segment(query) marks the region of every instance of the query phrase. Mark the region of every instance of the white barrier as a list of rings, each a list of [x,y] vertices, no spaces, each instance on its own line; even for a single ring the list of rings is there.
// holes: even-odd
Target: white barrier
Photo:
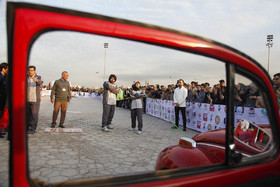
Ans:
[[[102,96],[103,95],[98,95],[95,93],[81,92],[71,92],[71,96],[77,98],[101,98]]]
[[[51,94],[51,90],[42,90],[41,92],[41,96],[50,96]]]
[[[75,92],[71,92],[71,96],[76,98],[80,97],[78,98],[102,98],[102,95],[96,95],[96,93],[81,92],[77,92],[73,91]],[[51,94],[51,90],[42,90],[41,95],[42,96],[50,96]]]
[[[202,103],[194,103],[187,102],[186,107],[187,127],[195,130],[200,132],[204,132],[216,129],[225,128],[226,120],[226,116],[225,105],[216,105],[210,106],[210,104]],[[168,100],[150,99],[146,99],[146,113],[153,116],[175,123],[175,106],[173,101]],[[269,124],[268,115],[267,117],[266,109],[262,108],[254,108],[244,107],[244,110],[242,110],[242,107],[237,107],[235,113],[235,125],[242,119],[246,119],[253,123],[258,124]],[[179,125],[183,124],[180,113]]]

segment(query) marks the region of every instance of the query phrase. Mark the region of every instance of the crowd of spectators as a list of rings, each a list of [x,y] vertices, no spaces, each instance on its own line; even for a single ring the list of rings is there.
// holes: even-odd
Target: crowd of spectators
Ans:
[[[185,83],[184,87],[188,89],[188,97],[186,98],[186,102],[208,103],[212,105],[217,104],[225,104],[227,94],[226,93],[226,85],[224,80],[219,80],[219,82],[212,86],[207,82],[199,84],[198,82],[194,81],[190,83]],[[265,108],[265,103],[261,94],[257,86],[253,83],[246,85],[242,83],[235,84],[234,95],[234,105],[237,106],[248,107],[261,108]],[[167,86],[161,85],[154,85],[142,86],[143,93],[145,93],[147,97],[154,99],[173,100],[174,91],[178,84],[171,84]],[[122,88],[123,98],[125,98],[121,101],[117,101],[117,107],[129,108],[129,96],[130,88],[125,88],[127,89]],[[277,97],[280,104],[280,72],[279,74],[275,74],[272,81],[274,86]]]
[[[212,105],[217,104],[225,104],[226,98],[226,88],[224,80],[220,80],[219,83],[212,86],[207,82],[199,84],[198,82],[193,81],[189,84],[185,83],[184,86],[188,91],[188,97],[186,98],[186,102],[208,103]],[[265,108],[264,103],[256,85],[252,83],[248,85],[243,84],[239,83],[235,85],[234,96],[234,102],[235,106],[252,107],[256,107]],[[174,91],[178,84],[171,84],[167,86],[161,85],[154,85],[142,86],[143,93],[145,93],[147,97],[154,99],[173,100]],[[117,96],[117,101],[117,107],[129,108],[129,96],[130,88],[122,88],[119,94],[123,94],[123,97]],[[124,98],[122,99],[118,99],[119,98]]]
[[[186,98],[186,102],[208,103],[212,105],[217,104],[225,104],[226,98],[226,85],[224,80],[221,80],[216,84],[212,86],[207,82],[198,84],[200,83],[193,81],[190,83],[185,83],[184,86],[188,91],[188,97]],[[261,108],[265,108],[264,101],[259,91],[257,86],[253,83],[246,85],[242,83],[235,84],[234,97],[234,106],[250,107]],[[167,86],[163,85],[147,85],[141,87],[143,92],[148,98],[165,100],[173,100],[173,96],[175,88],[177,87],[177,83],[175,84],[171,84]],[[132,90],[132,88],[126,88],[122,85],[117,97],[117,107],[129,108],[130,100],[130,93]],[[84,87],[72,87],[71,90],[77,92],[82,93],[86,92],[98,95],[102,95],[104,89],[95,89]],[[280,97],[280,84],[278,84],[280,78],[280,74],[275,74],[273,80],[272,79],[276,93],[278,91]]]
[[[80,87],[76,86],[77,87],[71,87],[71,91],[74,92],[78,92],[80,95],[85,93],[86,92],[91,94],[95,94],[99,96],[100,95],[103,93],[103,89],[88,88],[84,86]]]

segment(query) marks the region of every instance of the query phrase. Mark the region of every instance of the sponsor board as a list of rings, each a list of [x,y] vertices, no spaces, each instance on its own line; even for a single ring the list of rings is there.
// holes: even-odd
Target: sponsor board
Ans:
[[[218,129],[225,128],[227,119],[226,113],[226,109],[225,105],[212,105],[204,103],[194,103],[186,102],[186,109],[187,127],[197,131],[202,132]],[[160,118],[167,121],[175,122],[175,117],[174,102],[170,100],[166,100],[163,102],[157,99],[153,99],[149,100],[148,99],[146,104],[147,108],[151,108],[151,106],[155,105],[153,108],[158,111],[156,113],[152,110],[146,110],[147,114]],[[235,125],[242,119],[246,119],[257,124],[267,124],[269,123],[267,114],[265,109],[263,108],[235,107]],[[180,112],[179,117],[179,125],[183,126],[182,116]],[[168,115],[168,118],[164,117]],[[157,110],[157,108],[162,110]]]

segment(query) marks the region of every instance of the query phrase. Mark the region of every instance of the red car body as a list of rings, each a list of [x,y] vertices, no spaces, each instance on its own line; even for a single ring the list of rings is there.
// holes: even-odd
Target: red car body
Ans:
[[[196,147],[189,146],[185,145],[177,145],[171,146],[165,149],[159,154],[156,165],[156,170],[169,169],[181,168],[202,166],[206,165],[217,164],[225,162],[225,129],[219,129],[212,131],[201,133],[193,137],[193,139],[196,143]],[[250,146],[239,141],[235,138],[235,148],[236,152],[241,153],[242,156],[246,157],[250,157],[267,150],[271,147],[267,146],[266,150],[258,149],[258,145],[253,141],[256,137],[257,131],[254,131],[248,143]],[[270,126],[268,125],[258,125],[260,127],[271,135]],[[236,134],[238,133],[239,125],[236,129]]]
[[[202,158],[196,159],[196,153],[201,152],[205,155],[204,164],[217,164],[208,166],[188,169],[170,170],[162,171],[140,175],[104,179],[88,180],[76,182],[72,181],[57,183],[53,186],[91,186],[95,185],[112,186],[184,186],[188,185],[203,186],[223,186],[236,185],[244,183],[251,184],[279,184],[280,178],[280,157],[279,153],[280,127],[280,120],[277,102],[270,78],[263,68],[254,60],[242,53],[223,44],[214,41],[190,34],[155,26],[93,14],[38,5],[21,3],[7,3],[8,60],[9,66],[9,115],[10,119],[9,123],[11,132],[9,175],[10,186],[22,187],[40,185],[31,179],[28,167],[29,163],[28,161],[27,136],[25,132],[26,126],[26,73],[30,50],[33,43],[42,33],[52,30],[66,30],[113,37],[136,41],[201,55],[220,60],[227,64],[227,87],[229,91],[233,89],[232,81],[235,67],[241,69],[245,75],[249,75],[261,84],[268,98],[267,102],[270,107],[269,114],[272,123],[274,142],[273,150],[270,155],[261,160],[253,161],[242,165],[235,165],[232,161],[230,145],[234,140],[232,127],[233,117],[233,105],[229,100],[227,113],[228,119],[225,136],[226,142],[221,136],[215,140],[215,144],[225,144],[225,150],[217,151],[210,146],[202,145],[208,150],[196,149],[190,153],[195,165],[202,165]],[[169,166],[174,168],[177,167],[191,166],[190,163],[182,166],[183,161],[180,163],[170,163]],[[180,152],[190,149],[176,146],[172,148]],[[208,138],[214,134],[218,134],[222,131],[206,132]],[[231,92],[228,92],[228,98],[232,97]],[[198,141],[203,138],[198,137],[194,139]],[[181,160],[186,159],[183,154]],[[215,156],[209,158],[210,154]]]

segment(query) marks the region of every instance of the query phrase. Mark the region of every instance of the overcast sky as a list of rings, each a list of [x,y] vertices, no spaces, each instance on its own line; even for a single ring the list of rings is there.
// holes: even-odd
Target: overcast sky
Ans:
[[[166,84],[175,83],[176,79],[183,78],[188,82],[195,80],[201,82],[209,82],[213,85],[220,79],[225,78],[224,65],[214,60],[172,50],[129,41],[80,33],[55,31],[47,33],[39,37],[31,49],[30,64],[37,66],[37,73],[41,75],[45,84],[59,78],[62,71],[66,70],[70,73],[69,80],[73,85],[89,86],[90,87],[102,85],[104,70],[104,62],[106,62],[106,80],[110,73],[115,73],[118,77],[117,85],[129,86],[135,80],[140,80],[143,85],[147,80],[152,84]],[[268,49],[265,44],[267,35],[272,33],[274,37],[270,57],[270,75],[280,72],[280,49],[279,45],[280,23],[280,0],[214,0],[208,1],[204,0],[117,0],[37,0],[33,1],[19,1],[23,2],[29,2],[99,14],[141,22],[179,30],[212,39],[230,46],[241,51],[250,56],[267,69],[268,63]],[[0,62],[7,61],[6,23],[6,1],[0,0]],[[105,51],[103,46],[105,42],[109,42],[109,48]]]

